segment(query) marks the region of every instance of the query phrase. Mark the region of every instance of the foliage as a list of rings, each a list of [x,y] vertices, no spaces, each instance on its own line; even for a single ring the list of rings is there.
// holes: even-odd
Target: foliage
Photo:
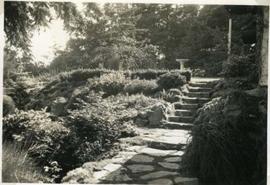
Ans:
[[[255,62],[254,58],[250,56],[237,56],[233,55],[235,56],[231,56],[229,61],[224,61],[223,66],[223,73],[225,77],[246,77],[250,76],[250,78],[256,81],[256,78],[258,82],[258,66]]]
[[[124,92],[125,92],[131,95],[131,94],[135,94],[142,93],[146,95],[152,95],[156,92],[158,91],[158,86],[155,80],[132,80],[127,84],[126,84],[124,88]]]
[[[63,139],[69,134],[69,129],[63,126],[62,122],[54,121],[50,118],[50,114],[43,111],[32,111],[34,110],[26,111],[22,111],[16,110],[14,114],[9,115],[3,118],[3,135],[4,141],[10,141],[14,142],[19,143],[28,148],[29,155],[37,160],[38,164],[47,165],[51,162],[55,160],[63,152],[61,146],[63,143]]]
[[[139,70],[128,71],[126,72],[131,74],[130,75],[131,79],[135,79],[140,78],[138,79],[152,80],[157,79],[160,75],[164,74],[169,71],[168,70],[164,70],[150,69],[146,69],[144,70],[143,69]]]
[[[60,82],[62,81],[79,82],[84,81],[86,82],[88,78],[100,77],[104,72],[105,74],[105,70],[99,69],[79,69],[77,70],[72,70],[67,72],[63,72],[58,75],[58,79]]]
[[[186,77],[181,75],[181,73],[177,72],[171,72],[161,75],[157,81],[157,83],[160,89],[165,89],[176,88],[185,84],[186,82]]]
[[[166,91],[164,88],[163,91],[162,91],[158,94],[158,98],[162,99],[168,102],[172,103],[180,100],[180,99],[183,95],[182,91],[178,89],[170,89]]]
[[[42,170],[37,167],[37,165],[31,157],[30,159],[28,152],[24,149],[19,144],[9,143],[5,142],[4,144],[3,142],[2,159],[2,181],[6,183],[12,183],[10,182],[17,183],[37,183],[41,181],[47,181],[47,179],[43,173],[42,175]]]
[[[123,92],[124,86],[127,84],[128,80],[129,79],[126,79],[123,73],[119,72],[113,72],[111,73],[102,75],[100,78],[95,79],[91,79],[88,81],[89,87],[92,90],[94,90],[98,92],[100,91],[104,93],[104,97],[110,96],[111,95],[115,95],[121,92]]]
[[[265,97],[260,97],[260,98],[248,95],[240,91],[235,91],[226,96],[213,99],[212,101],[204,105],[198,112],[195,119],[195,124],[191,132],[192,140],[188,146],[183,157],[183,166],[192,174],[199,177],[203,181],[216,183],[235,184],[253,184],[266,175],[265,165],[266,161],[266,131],[266,101]]]
[[[46,2],[19,2],[5,1],[5,7],[4,30],[6,35],[7,41],[9,44],[20,49],[28,55],[30,44],[30,37],[33,30],[38,28],[42,26],[47,26],[53,17],[50,9],[54,9],[57,16],[63,19],[66,27],[70,27],[69,22],[79,15],[76,10],[75,4],[68,2],[69,3]]]
[[[14,101],[15,102],[15,106],[19,109],[24,109],[25,104],[27,104],[30,100],[30,95],[27,91],[27,90],[29,87],[26,81],[25,80],[23,81],[18,78],[21,78],[17,75],[14,75],[14,80],[10,79],[5,81],[4,85],[6,89],[7,88],[5,93],[11,97]]]

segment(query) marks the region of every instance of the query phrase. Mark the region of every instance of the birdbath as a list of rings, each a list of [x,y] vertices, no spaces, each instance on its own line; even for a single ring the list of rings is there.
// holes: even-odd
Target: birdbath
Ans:
[[[189,61],[191,59],[176,59],[176,62],[179,62],[180,67],[180,71],[184,71],[185,69],[185,63]]]

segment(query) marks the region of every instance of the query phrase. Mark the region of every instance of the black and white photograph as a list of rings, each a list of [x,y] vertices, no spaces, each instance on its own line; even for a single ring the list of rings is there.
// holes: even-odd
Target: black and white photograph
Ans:
[[[3,32],[2,111],[2,183],[128,184],[177,185],[267,185],[267,131],[269,24],[269,5],[221,4],[197,4],[148,2],[142,3],[130,2],[66,1],[4,1]]]

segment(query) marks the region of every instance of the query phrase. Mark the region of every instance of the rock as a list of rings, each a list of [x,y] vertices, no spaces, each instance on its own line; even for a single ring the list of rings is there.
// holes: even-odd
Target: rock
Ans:
[[[116,171],[116,170],[121,168],[123,166],[119,164],[114,164],[110,163],[112,164],[108,164],[103,168],[106,170],[110,172]]]
[[[177,156],[181,156],[185,153],[182,151],[178,151],[174,153],[171,155]]]
[[[103,179],[104,181],[109,182],[113,182],[115,185],[115,182],[121,182],[119,183],[124,182],[130,181],[132,180],[126,173],[124,169],[120,170],[118,170],[109,174],[104,178]]]
[[[182,95],[183,93],[182,94],[181,90],[174,88],[168,90],[168,94],[177,95]]]
[[[66,98],[62,97],[57,97],[53,102],[51,106],[51,112],[57,116],[60,116],[64,114],[65,112],[65,107],[67,103],[67,102]]]
[[[169,158],[165,158],[164,161],[169,162],[181,162],[182,158],[180,157],[167,157]]]
[[[159,156],[161,157],[170,155],[174,154],[174,156],[177,151],[175,150],[162,150],[150,148],[145,148],[141,150],[141,153],[147,154],[153,156],[157,157]]]
[[[3,95],[3,116],[7,116],[5,115],[11,114],[15,112],[15,103],[11,97],[7,95]]]
[[[251,96],[258,97],[265,97],[263,96],[267,95],[267,90],[263,89],[265,88],[258,87],[257,88],[250,90],[246,90],[245,93]]]
[[[193,178],[181,177],[177,177],[174,179],[175,183],[175,184],[180,185],[198,185],[199,183],[197,178]]]
[[[159,179],[151,181],[147,184],[151,184],[156,185],[158,184],[163,185],[173,185],[173,183],[170,179],[162,178],[163,179]]]
[[[73,170],[68,172],[66,176],[62,179],[62,183],[85,183],[90,182],[93,177],[91,172],[85,169],[81,168],[77,168]]]
[[[161,171],[156,171],[158,172],[154,172],[141,176],[140,179],[145,180],[154,179],[163,177],[170,176],[178,175],[178,174],[177,172]]]
[[[146,155],[138,154],[139,155],[135,155],[131,160],[131,162],[142,163],[149,163],[154,161],[154,158]]]
[[[103,171],[98,171],[93,173],[93,177],[98,180],[101,179],[105,178],[107,174],[108,176],[109,172],[106,170],[101,170]]]
[[[189,91],[188,86],[190,85],[186,84],[180,87],[182,93],[183,92],[188,93]]]
[[[153,171],[154,169],[154,167],[150,165],[136,164],[132,165],[125,166],[133,172],[131,173],[135,173],[146,172]]]
[[[174,170],[179,169],[180,169],[180,165],[175,163],[160,162],[158,164],[165,168]]]
[[[161,125],[161,120],[162,122],[163,118],[166,118],[166,108],[163,104],[159,103],[155,105],[150,109],[152,110],[148,112],[148,116],[149,124],[150,126],[154,126]]]

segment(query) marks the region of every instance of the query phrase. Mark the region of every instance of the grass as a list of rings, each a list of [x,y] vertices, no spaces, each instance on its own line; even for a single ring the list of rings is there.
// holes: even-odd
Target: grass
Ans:
[[[20,145],[12,143],[3,143],[2,160],[2,180],[3,182],[24,183],[35,183],[40,182],[43,180],[45,180],[45,176],[42,175],[41,170],[37,167],[35,163],[28,155],[28,154],[27,150],[22,149]]]

